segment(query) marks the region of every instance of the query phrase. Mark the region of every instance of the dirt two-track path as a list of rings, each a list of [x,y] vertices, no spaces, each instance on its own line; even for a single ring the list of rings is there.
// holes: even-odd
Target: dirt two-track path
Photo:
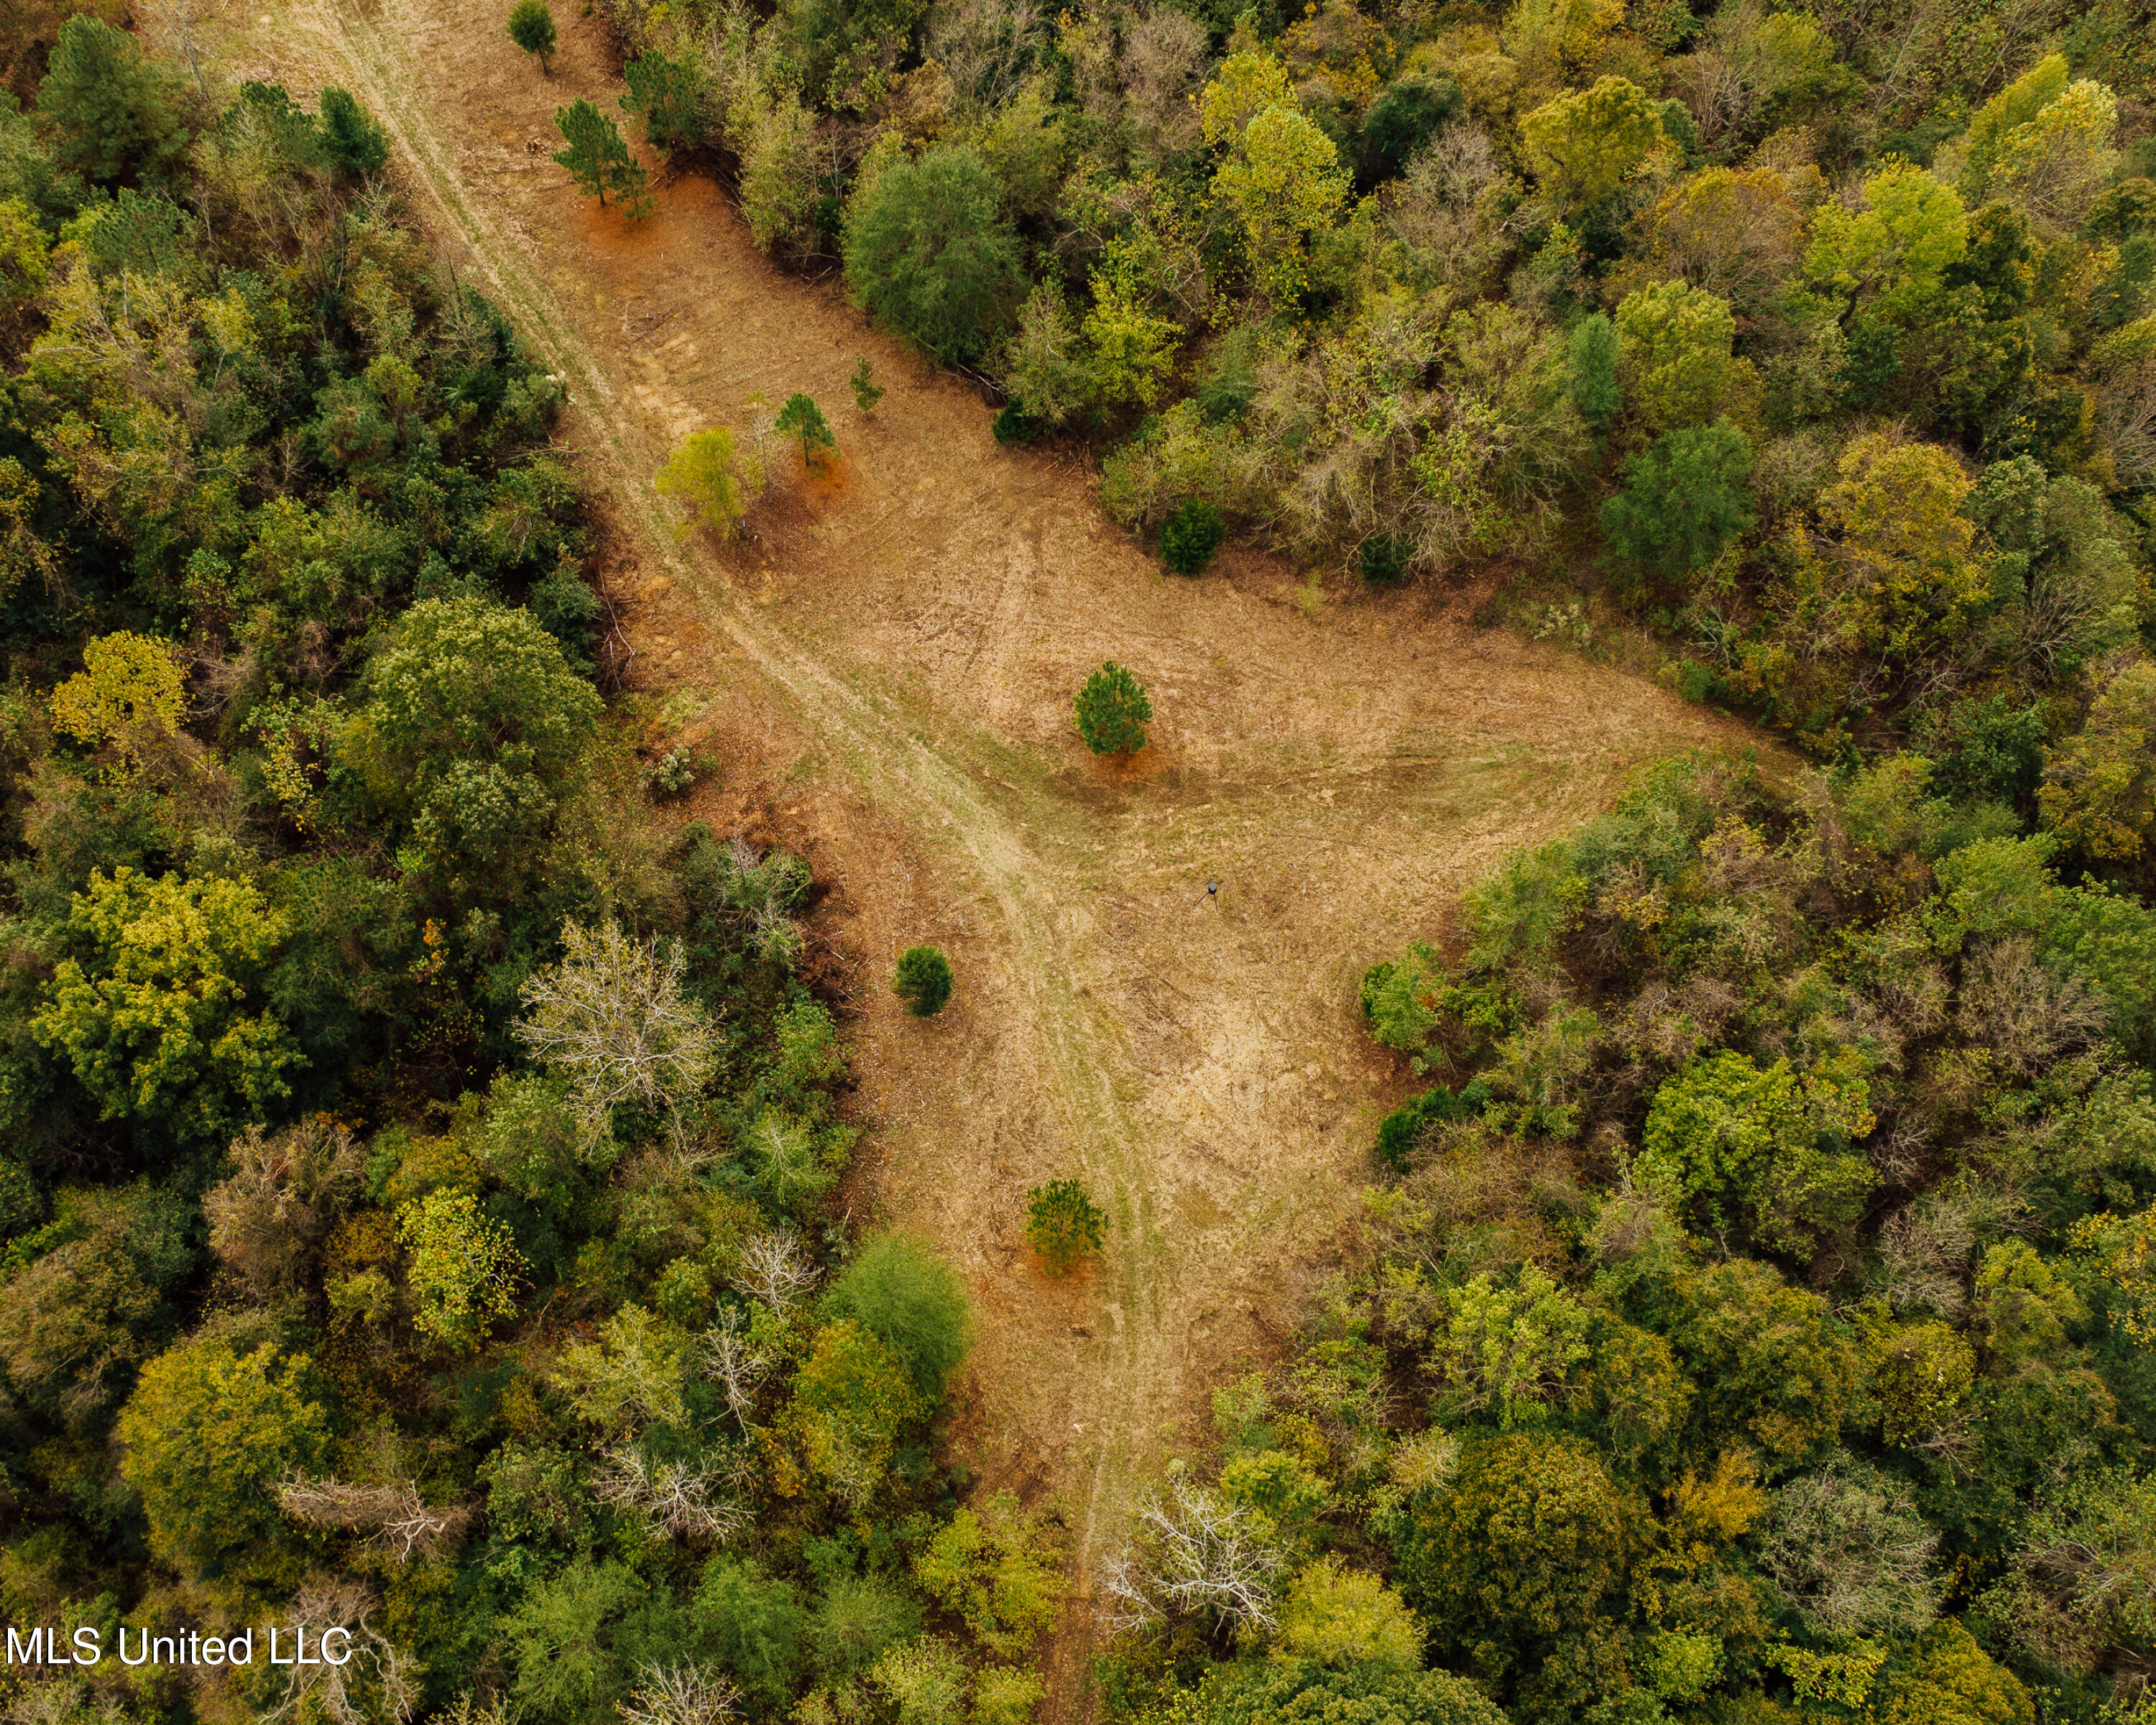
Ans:
[[[1082,1718],[1093,1580],[1163,1455],[1203,1433],[1207,1384],[1294,1320],[1367,1173],[1374,1124],[1399,1081],[1357,1030],[1354,985],[1367,964],[1438,928],[1455,894],[1507,849],[1551,837],[1604,803],[1641,762],[1739,733],[1645,682],[1466,622],[1426,593],[1297,605],[1292,570],[1234,554],[1196,582],[1168,576],[1097,510],[1088,475],[1072,464],[994,444],[987,407],[867,328],[832,284],[804,284],[767,264],[718,188],[693,176],[660,189],[650,219],[635,225],[578,197],[551,157],[555,107],[586,95],[612,112],[619,90],[599,22],[557,0],[564,39],[548,77],[506,39],[507,0],[259,0],[230,18],[221,56],[231,74],[347,86],[390,128],[401,179],[447,251],[568,382],[570,425],[631,545],[617,575],[633,596],[638,672],[725,762],[715,800],[758,795],[839,890],[829,915],[861,963],[855,1050],[882,1208],[961,1266],[978,1302],[968,1406],[950,1440],[986,1482],[1062,1505],[1072,1525],[1073,1610],[1055,1646],[1050,1718]],[[835,472],[811,478],[788,464],[735,545],[682,538],[650,479],[685,431],[761,420],[795,389],[823,404],[844,452]],[[1104,1260],[1067,1283],[1047,1281],[1022,1247],[1024,1194],[1063,1176],[1082,1178],[1111,1217]],[[1152,745],[1122,768],[1094,762],[1071,732],[1071,692],[1106,658],[1132,666],[1157,707]],[[896,951],[923,940],[952,953],[959,993],[937,1019],[906,1018],[884,986]],[[854,412],[845,378],[862,352],[889,390],[871,418]]]

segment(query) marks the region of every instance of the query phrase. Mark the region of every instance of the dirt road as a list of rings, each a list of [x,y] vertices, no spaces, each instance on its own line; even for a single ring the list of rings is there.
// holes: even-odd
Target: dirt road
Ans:
[[[274,6],[227,45],[234,69],[304,90],[341,81],[384,120],[426,219],[571,384],[573,427],[633,538],[639,670],[721,743],[729,794],[766,793],[843,891],[837,910],[875,978],[906,944],[933,940],[953,956],[960,992],[938,1019],[910,1020],[880,985],[861,990],[855,1065],[876,1132],[881,1201],[962,1265],[979,1302],[970,1415],[953,1439],[987,1481],[1063,1497],[1076,1528],[1077,1606],[1058,1648],[1053,1717],[1080,1718],[1091,1578],[1146,1475],[1202,1415],[1206,1383],[1293,1314],[1367,1171],[1375,1121],[1398,1087],[1353,1021],[1361,968],[1439,926],[1447,902],[1505,850],[1553,834],[1595,809],[1640,762],[1737,733],[1646,684],[1454,618],[1427,594],[1296,606],[1292,571],[1245,556],[1194,582],[1167,576],[1098,512],[1085,473],[993,444],[986,407],[869,331],[834,290],[790,280],[761,259],[719,190],[696,178],[665,188],[640,225],[578,198],[550,157],[554,107],[585,94],[612,110],[617,90],[595,19],[567,23],[551,79],[506,41],[498,0],[261,0]],[[784,473],[746,541],[725,550],[682,540],[649,480],[683,431],[770,413],[794,389],[822,403],[844,452],[829,477]],[[1044,1281],[1019,1240],[1027,1189],[1075,1174],[1111,1211],[1109,1250],[1096,1272],[1061,1285]],[[1126,768],[1093,762],[1071,732],[1070,697],[1088,670],[1111,657],[1135,669],[1158,711],[1152,745]],[[890,389],[871,419],[852,411],[844,378],[864,352]]]

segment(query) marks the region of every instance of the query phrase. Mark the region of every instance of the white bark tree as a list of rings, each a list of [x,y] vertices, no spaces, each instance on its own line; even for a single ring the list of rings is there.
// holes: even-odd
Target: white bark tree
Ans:
[[[1274,1585],[1286,1563],[1270,1525],[1210,1489],[1177,1478],[1169,1502],[1154,1497],[1141,1509],[1136,1536],[1110,1568],[1106,1582],[1112,1621],[1119,1627],[1138,1627],[1174,1614],[1205,1615],[1225,1621],[1240,1635],[1264,1634],[1276,1623]]]
[[[652,1664],[644,1667],[639,1684],[629,1700],[617,1703],[617,1712],[627,1725],[711,1725],[738,1717],[737,1689],[700,1666]]]
[[[421,1497],[413,1481],[400,1486],[374,1486],[346,1483],[332,1478],[315,1479],[302,1472],[285,1482],[277,1491],[280,1507],[290,1518],[312,1527],[338,1529],[371,1527],[374,1532],[368,1543],[404,1563],[415,1554],[433,1558],[457,1538],[470,1522],[473,1512],[469,1505],[429,1506]]]
[[[594,931],[571,921],[563,923],[564,958],[530,978],[521,993],[529,1014],[517,1024],[516,1034],[542,1064],[569,1079],[572,1105],[583,1127],[595,1138],[607,1132],[613,1106],[631,1101],[665,1111],[679,1134],[680,1110],[709,1081],[716,1064],[716,1035],[710,1016],[680,988],[685,961],[679,942],[639,942],[609,919]]]

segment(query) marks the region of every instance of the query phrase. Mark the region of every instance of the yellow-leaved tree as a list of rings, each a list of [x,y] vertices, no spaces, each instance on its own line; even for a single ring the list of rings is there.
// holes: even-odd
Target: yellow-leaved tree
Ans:
[[[96,872],[74,900],[66,929],[73,952],[57,966],[31,1027],[40,1043],[63,1053],[107,1118],[126,1118],[187,1144],[229,1137],[290,1091],[282,1073],[304,1060],[280,1018],[265,1005],[253,1011],[261,973],[283,937],[285,924],[250,882],[227,878],[149,877],[121,865],[110,876]]]
[[[1547,195],[1564,212],[1581,211],[1594,204],[1627,179],[1664,140],[1659,108],[1647,93],[1622,77],[1604,76],[1588,90],[1568,92],[1531,112],[1522,123],[1527,161]]]
[[[186,711],[182,669],[170,642],[123,630],[90,640],[84,647],[85,669],[59,685],[50,701],[55,729],[92,747],[111,752],[110,772],[123,776],[140,765],[144,745],[177,729]]]
[[[1652,432],[1707,425],[1725,414],[1743,416],[1756,380],[1750,362],[1732,357],[1736,319],[1727,300],[1676,279],[1654,282],[1628,295],[1620,305],[1615,321],[1620,345],[1619,377],[1623,399]]]
[[[1291,305],[1301,296],[1305,283],[1312,237],[1331,230],[1350,186],[1332,140],[1291,105],[1278,104],[1260,110],[1244,129],[1238,146],[1216,171],[1212,186],[1216,198],[1235,213],[1241,228],[1252,272],[1260,291],[1277,305]]]
[[[733,433],[724,427],[714,427],[687,435],[654,479],[654,489],[662,495],[678,496],[693,511],[693,517],[725,537],[732,536],[746,511],[746,490],[762,480],[752,455],[738,451]]]
[[[2152,824],[2156,824],[2156,665],[2137,660],[2115,674],[2097,696],[2080,732],[2049,752],[2039,798],[2044,826],[2089,857],[2105,861],[2130,861],[2141,856]]]
[[[1900,440],[1876,432],[1851,440],[1837,465],[1838,480],[1822,494],[1819,513],[1834,537],[1834,559],[1845,644],[1851,649],[1903,653],[1933,644],[1948,637],[1991,593],[1987,569],[1975,552],[1975,526],[1960,511],[1972,485],[1949,451],[1935,445]]]

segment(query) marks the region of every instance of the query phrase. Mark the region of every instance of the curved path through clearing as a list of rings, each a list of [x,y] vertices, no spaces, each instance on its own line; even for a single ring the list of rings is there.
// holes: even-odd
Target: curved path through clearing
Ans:
[[[1354,1024],[1355,979],[1368,963],[1437,928],[1457,891],[1509,848],[1551,837],[1597,809],[1640,762],[1747,735],[1638,680],[1448,618],[1423,593],[1299,606],[1289,571],[1234,553],[1199,581],[1168,578],[1099,513],[1083,470],[994,446],[979,399],[871,333],[832,288],[789,280],[760,257],[717,188],[695,177],[664,188],[640,225],[578,198],[550,157],[557,105],[618,94],[598,23],[570,20],[550,79],[505,39],[502,0],[281,0],[225,44],[232,69],[305,90],[342,82],[389,126],[402,169],[437,235],[569,382],[573,429],[626,531],[639,670],[722,747],[727,780],[765,786],[839,887],[848,940],[866,956],[855,1065],[879,1135],[882,1201],[963,1267],[981,1311],[969,1414],[952,1440],[987,1481],[1061,1496],[1076,1528],[1077,1604],[1056,1647],[1053,1717],[1081,1717],[1091,1577],[1163,1451],[1195,1430],[1207,1384],[1238,1356],[1258,1355],[1324,1268],[1398,1079]],[[649,479],[685,430],[768,416],[797,388],[825,407],[844,455],[829,475],[783,471],[747,541],[723,550],[680,538]],[[1019,1239],[1028,1188],[1075,1173],[1111,1213],[1108,1252],[1096,1272],[1056,1285],[1031,1267]],[[1158,709],[1153,745],[1124,768],[1091,761],[1070,732],[1070,693],[1105,658],[1136,669]],[[937,1020],[907,1019],[881,986],[896,949],[927,938],[952,953],[960,994]],[[872,419],[841,407],[858,352],[890,388]]]

